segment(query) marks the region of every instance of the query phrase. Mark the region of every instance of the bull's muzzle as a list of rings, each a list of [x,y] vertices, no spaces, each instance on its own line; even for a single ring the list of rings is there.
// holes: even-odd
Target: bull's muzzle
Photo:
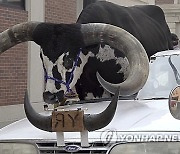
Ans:
[[[48,91],[47,91],[43,93],[43,98],[45,103],[52,104],[59,104],[60,102],[64,102],[65,101],[64,92],[65,91],[61,91],[56,93],[52,93]]]

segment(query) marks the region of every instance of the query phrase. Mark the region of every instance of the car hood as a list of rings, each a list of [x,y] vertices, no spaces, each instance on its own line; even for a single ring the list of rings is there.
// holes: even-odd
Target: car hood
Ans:
[[[90,141],[98,140],[103,137],[103,133],[111,131],[111,132],[126,133],[131,132],[135,133],[146,132],[178,132],[180,129],[180,121],[173,118],[169,111],[168,102],[166,98],[161,100],[119,100],[116,112],[114,117],[112,121],[105,128],[92,132],[88,132],[88,137]],[[26,118],[11,124],[5,127],[0,130],[0,140],[19,139],[24,140],[28,139],[29,140],[56,140],[56,132],[46,132],[35,128]],[[104,110],[108,106],[109,102],[108,100],[103,102],[95,103],[77,104],[69,107],[71,109],[75,108],[80,107],[85,110],[85,113],[98,113]],[[64,136],[66,141],[77,141],[80,137],[80,133],[76,132],[66,132]]]

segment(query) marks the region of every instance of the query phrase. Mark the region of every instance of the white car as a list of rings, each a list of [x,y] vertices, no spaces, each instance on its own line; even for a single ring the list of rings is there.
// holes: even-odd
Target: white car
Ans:
[[[138,94],[130,97],[120,97],[114,118],[105,128],[91,132],[88,132],[88,138],[85,133],[84,142],[88,139],[88,144],[82,143],[81,142],[80,132],[64,132],[64,146],[58,145],[57,141],[63,142],[61,137],[62,133],[48,132],[39,129],[33,126],[26,118],[11,124],[5,127],[0,130],[0,153],[5,154],[44,154],[75,153],[89,153],[93,154],[96,153],[100,154],[104,153],[115,154],[123,153],[130,154],[140,153],[142,154],[159,153],[168,154],[166,153],[180,154],[180,122],[178,116],[178,112],[173,112],[177,110],[177,101],[173,107],[169,107],[169,102],[171,102],[171,97],[169,98],[171,91],[180,84],[180,50],[170,50],[157,53],[151,57],[150,64],[150,73],[147,81],[145,85]],[[103,111],[108,105],[110,101],[104,101],[98,102],[91,102],[77,103],[70,106],[66,106],[67,109],[73,109],[81,108],[87,113],[98,113]]]

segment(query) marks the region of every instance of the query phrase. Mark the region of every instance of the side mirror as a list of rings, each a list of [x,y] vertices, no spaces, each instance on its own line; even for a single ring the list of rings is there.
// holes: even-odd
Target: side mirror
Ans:
[[[169,109],[172,116],[176,119],[180,120],[180,86],[177,86],[176,88],[172,90],[169,96]]]

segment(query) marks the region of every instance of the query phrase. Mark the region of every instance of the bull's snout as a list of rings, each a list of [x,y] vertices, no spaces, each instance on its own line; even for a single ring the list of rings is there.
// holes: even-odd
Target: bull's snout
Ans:
[[[55,104],[63,101],[64,99],[64,93],[65,92],[61,91],[57,93],[52,93],[48,91],[47,91],[43,93],[43,98],[45,103],[51,104]]]
[[[57,96],[56,95],[51,93],[48,91],[43,93],[43,98],[46,103],[50,104],[54,104],[58,102]]]

